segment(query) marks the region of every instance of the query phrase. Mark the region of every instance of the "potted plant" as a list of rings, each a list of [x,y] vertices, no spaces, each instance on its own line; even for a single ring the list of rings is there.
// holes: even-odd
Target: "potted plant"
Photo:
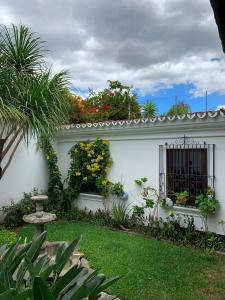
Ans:
[[[214,189],[210,186],[208,186],[207,192],[207,196],[209,199],[213,199],[215,194],[215,193]]]
[[[186,191],[182,191],[184,192],[176,193],[176,203],[180,205],[185,205],[187,202],[189,195],[190,194]]]

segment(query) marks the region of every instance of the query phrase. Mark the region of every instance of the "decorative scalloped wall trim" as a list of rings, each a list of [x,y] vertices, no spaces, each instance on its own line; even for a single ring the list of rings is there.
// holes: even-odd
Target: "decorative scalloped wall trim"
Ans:
[[[225,110],[221,109],[223,110],[205,112],[189,113],[185,115],[171,116],[164,116],[152,118],[135,119],[131,120],[105,121],[107,122],[92,123],[74,124],[68,125],[64,125],[59,129],[68,129],[77,128],[75,129],[84,128],[90,128],[95,127],[93,128],[102,127],[114,127],[118,126],[121,127],[125,125],[135,125],[142,124],[155,123],[159,122],[161,123],[169,121],[170,122],[177,120],[185,121],[186,120],[192,120],[197,118],[200,119],[221,117],[225,117]]]

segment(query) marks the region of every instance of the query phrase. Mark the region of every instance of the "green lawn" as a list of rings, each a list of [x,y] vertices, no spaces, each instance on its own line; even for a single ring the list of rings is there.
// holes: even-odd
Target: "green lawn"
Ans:
[[[110,288],[109,292],[119,295],[121,299],[127,300],[158,299],[178,299],[182,300],[189,299],[225,299],[225,257],[216,257],[212,260],[208,260],[202,253],[189,248],[179,247],[166,242],[147,239],[139,236],[133,236],[92,225],[74,222],[61,221],[47,226],[49,241],[62,240],[71,240],[78,236],[82,235],[81,249],[85,254],[92,266],[99,269],[108,276],[123,275],[124,277],[117,283]],[[26,236],[30,238],[34,227],[27,226],[20,229],[20,233],[22,237]]]

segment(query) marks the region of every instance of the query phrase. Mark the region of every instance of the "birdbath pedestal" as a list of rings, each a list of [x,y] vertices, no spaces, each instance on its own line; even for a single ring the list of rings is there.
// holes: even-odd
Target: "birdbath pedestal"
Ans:
[[[35,233],[33,239],[34,241],[44,230],[44,224],[47,223],[51,222],[55,220],[56,220],[56,215],[51,213],[48,213],[43,210],[43,202],[47,200],[49,196],[45,195],[37,195],[30,198],[36,203],[36,212],[28,215],[24,215],[23,218],[23,220],[27,223],[34,224],[36,228]]]

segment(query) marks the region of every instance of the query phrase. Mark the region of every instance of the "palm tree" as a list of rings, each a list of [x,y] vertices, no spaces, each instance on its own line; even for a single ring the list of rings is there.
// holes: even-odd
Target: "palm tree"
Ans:
[[[5,26],[1,26],[0,37],[0,179],[2,178],[9,166],[21,141],[26,140],[28,144],[31,137],[37,138],[41,136],[52,136],[58,126],[64,123],[67,119],[67,107],[68,103],[66,95],[67,94],[68,78],[66,72],[62,72],[52,75],[50,70],[46,68],[43,54],[44,52],[43,43],[40,38],[36,33],[31,32],[29,28],[23,25],[19,26],[12,25],[9,29]]]
[[[148,101],[143,108],[143,116],[146,118],[154,118],[156,115],[157,109],[155,103],[151,101]]]

